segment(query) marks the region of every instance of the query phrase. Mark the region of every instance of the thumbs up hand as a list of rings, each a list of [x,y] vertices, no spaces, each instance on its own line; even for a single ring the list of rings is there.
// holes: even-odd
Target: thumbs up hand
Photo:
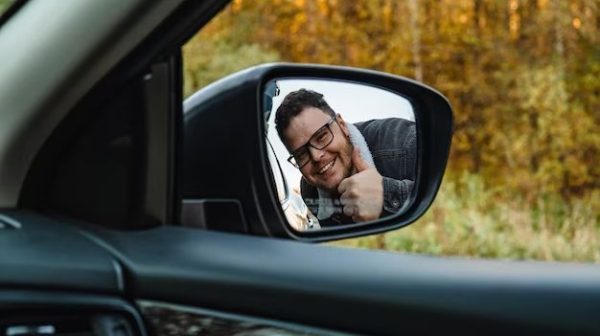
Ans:
[[[355,222],[369,221],[379,218],[383,208],[383,178],[374,167],[370,167],[361,157],[357,148],[355,148],[352,157],[352,163],[354,167],[355,174],[342,180],[338,187],[338,191],[341,196],[340,200],[343,206],[343,211],[346,216],[351,216]]]

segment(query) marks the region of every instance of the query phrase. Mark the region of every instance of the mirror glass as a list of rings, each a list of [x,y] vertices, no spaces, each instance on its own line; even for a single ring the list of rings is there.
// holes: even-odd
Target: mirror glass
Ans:
[[[266,138],[269,160],[282,209],[291,227],[298,231],[314,230],[373,221],[400,213],[410,204],[416,176],[417,142],[414,110],[409,100],[397,94],[380,88],[352,82],[316,79],[292,78],[281,78],[266,83],[264,95],[264,107],[267,133]]]

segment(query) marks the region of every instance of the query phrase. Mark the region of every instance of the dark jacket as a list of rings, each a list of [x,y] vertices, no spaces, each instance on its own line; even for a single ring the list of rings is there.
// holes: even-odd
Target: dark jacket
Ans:
[[[415,123],[404,119],[394,118],[371,120],[354,124],[363,136],[369,148],[376,168],[383,179],[384,202],[381,217],[387,216],[397,213],[408,199],[416,177],[416,130]],[[319,198],[317,189],[301,179],[301,194],[313,214],[317,214],[318,205],[313,200]],[[338,212],[327,219],[321,219],[319,222],[322,227],[353,223],[352,219]],[[339,204],[339,200],[331,200],[332,204]]]

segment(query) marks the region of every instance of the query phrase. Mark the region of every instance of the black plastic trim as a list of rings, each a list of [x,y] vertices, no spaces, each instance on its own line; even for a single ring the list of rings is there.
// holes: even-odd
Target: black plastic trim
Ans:
[[[30,319],[47,317],[50,321],[52,317],[85,316],[89,317],[99,314],[116,314],[126,318],[133,327],[134,335],[130,336],[146,336],[147,334],[145,326],[141,317],[135,308],[127,302],[117,297],[90,294],[85,292],[72,292],[29,290],[0,290],[0,324],[7,319],[16,318],[26,321]]]
[[[456,333],[512,334],[543,333],[600,334],[597,317],[600,312],[600,268],[596,265],[526,262],[491,261],[394,254],[389,252],[346,249],[312,245],[297,242],[185,228],[164,227],[142,232],[119,233],[102,230],[90,232],[108,245],[130,274],[130,294],[137,299],[165,302],[311,326],[325,329],[364,334],[432,334],[440,330]]]
[[[179,199],[178,180],[180,176],[178,164],[182,145],[181,132],[182,126],[181,115],[182,87],[183,83],[182,74],[181,46],[227,4],[231,0],[220,0],[202,1],[186,0],[128,55],[104,76],[88,94],[84,97],[80,101],[58,126],[39,151],[30,166],[19,196],[18,207],[48,213],[58,213],[44,208],[47,201],[44,197],[51,179],[49,175],[54,172],[61,154],[72,140],[85,125],[90,123],[97,111],[97,107],[107,101],[131,81],[140,80],[154,62],[168,62],[171,70],[180,70],[175,73],[170,73],[169,81],[170,90],[169,94],[171,111],[174,119],[171,125],[174,129],[172,135],[173,146],[169,154],[173,161],[169,166],[170,189],[167,196],[167,222],[179,222]],[[130,209],[129,228],[141,228],[155,225],[157,221],[149,221],[144,216],[142,209],[143,204],[136,204],[135,209]],[[134,182],[134,189],[139,192],[141,182]],[[141,171],[145,167],[135,167]],[[60,215],[66,215],[58,211]]]

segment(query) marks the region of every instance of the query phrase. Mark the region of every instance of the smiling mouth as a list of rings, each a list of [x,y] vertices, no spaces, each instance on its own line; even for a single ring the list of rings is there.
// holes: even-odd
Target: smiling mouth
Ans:
[[[317,173],[321,175],[324,174],[330,170],[332,168],[336,161],[335,157],[331,162],[323,166]]]

